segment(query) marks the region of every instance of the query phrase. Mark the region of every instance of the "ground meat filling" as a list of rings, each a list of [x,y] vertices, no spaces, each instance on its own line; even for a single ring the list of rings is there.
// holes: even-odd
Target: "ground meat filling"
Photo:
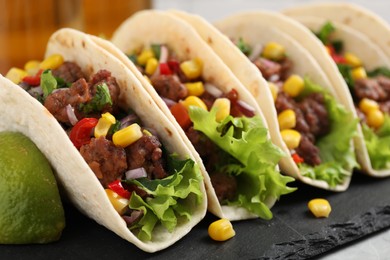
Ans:
[[[142,167],[146,170],[149,179],[160,179],[164,178],[168,175],[164,169],[164,161],[162,155],[161,143],[156,136],[153,136],[144,134],[141,138],[134,143],[129,146],[125,149],[127,157],[128,169],[134,169]]]
[[[55,77],[63,79],[66,83],[72,83],[76,81],[81,78],[84,78],[84,75],[80,67],[76,64],[72,62],[64,62],[59,68],[52,70],[52,73]]]
[[[355,104],[359,104],[359,103],[363,98],[367,98],[378,102],[381,111],[388,114],[390,113],[390,79],[384,76],[379,76],[374,78],[369,78],[359,79],[355,81],[354,90],[353,95],[354,93],[354,98]],[[361,112],[358,106],[356,106],[356,109],[362,122],[366,122],[365,114]]]
[[[71,105],[78,119],[88,116],[89,117],[100,117],[100,113],[113,112],[116,108],[116,104],[119,97],[120,90],[115,78],[111,77],[111,73],[105,70],[101,70],[92,76],[91,82],[87,82],[84,78],[81,78],[76,81],[68,88],[63,88],[53,92],[45,99],[44,105],[55,118],[60,122],[70,124],[67,112],[67,105]],[[80,108],[80,104],[86,104],[91,101],[96,94],[97,85],[101,84],[106,83],[110,92],[111,100],[114,105],[106,104],[102,111],[95,111],[86,115]]]
[[[105,189],[111,182],[120,179],[128,167],[127,166],[126,153],[124,149],[120,147],[115,146],[112,142],[103,137],[98,138],[92,138],[89,144],[83,145],[80,149],[80,153],[97,177]]]
[[[279,92],[275,104],[278,114],[287,109],[292,109],[296,115],[296,125],[294,129],[301,133],[301,141],[299,146],[296,150],[299,156],[303,158],[306,163],[312,166],[321,164],[321,160],[319,154],[319,150],[315,145],[316,139],[329,133],[330,129],[330,123],[328,113],[325,106],[323,95],[319,93],[313,93],[298,102],[293,99],[283,92]]]
[[[237,182],[236,178],[225,173],[221,173],[218,172],[210,174],[210,178],[215,191],[219,202],[221,202],[234,199],[237,191]]]
[[[172,75],[159,75],[151,77],[151,82],[153,86],[161,97],[167,98],[174,101],[178,102],[181,99],[185,98],[188,94],[188,92],[185,86],[180,82],[178,78]]]

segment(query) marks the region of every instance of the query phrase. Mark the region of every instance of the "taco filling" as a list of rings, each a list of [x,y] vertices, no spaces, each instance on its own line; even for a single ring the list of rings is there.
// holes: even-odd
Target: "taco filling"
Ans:
[[[224,94],[217,86],[205,81],[202,77],[202,60],[196,58],[188,60],[179,60],[167,46],[162,44],[154,44],[128,54],[128,56],[138,68],[147,78],[158,94],[163,99],[173,115],[201,157],[209,175],[214,189],[221,205],[229,205],[243,207],[262,218],[269,219],[273,216],[266,204],[265,199],[270,196],[278,198],[283,195],[294,190],[285,186],[289,182],[293,179],[282,175],[275,168],[283,153],[267,139],[267,130],[264,126],[259,116],[255,115],[255,109],[240,99],[238,92],[234,89]]]
[[[390,168],[390,119],[389,115],[390,111],[390,72],[389,68],[383,67],[376,68],[371,71],[366,71],[363,63],[359,57],[352,53],[346,52],[342,41],[334,38],[332,34],[336,29],[331,22],[327,22],[316,35],[323,43],[327,48],[328,52],[337,65],[339,70],[347,84],[351,93],[362,127],[366,145],[373,168],[378,170]]]
[[[346,176],[351,175],[349,170],[357,165],[353,152],[349,147],[352,138],[356,130],[356,122],[351,120],[351,116],[344,108],[337,104],[333,97],[322,88],[311,81],[307,77],[303,78],[299,75],[291,73],[294,63],[288,57],[283,46],[275,42],[270,42],[264,45],[249,46],[241,37],[235,44],[253,63],[260,71],[269,84],[278,116],[279,126],[283,140],[290,151],[292,158],[299,168],[302,175],[313,179],[326,181],[332,187],[343,183]]]
[[[179,222],[191,218],[191,206],[189,201],[194,199],[199,203],[203,198],[199,183],[202,179],[199,168],[191,159],[179,160],[176,155],[167,153],[154,130],[143,126],[141,121],[136,114],[125,108],[120,107],[119,102],[120,89],[115,78],[108,70],[101,70],[88,78],[76,63],[67,61],[63,62],[62,55],[53,55],[35,66],[26,66],[28,71],[10,71],[8,75],[24,89],[41,102],[63,127],[72,142],[98,179],[105,190],[108,197],[117,212],[122,216],[128,227],[142,240],[147,241],[152,239],[153,228],[160,223],[171,233]],[[18,73],[23,75],[18,83],[14,76]],[[37,66],[44,68],[39,70]]]

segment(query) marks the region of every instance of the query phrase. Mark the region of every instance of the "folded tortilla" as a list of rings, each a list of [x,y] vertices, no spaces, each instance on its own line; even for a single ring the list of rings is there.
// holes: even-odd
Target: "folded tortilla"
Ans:
[[[155,90],[123,52],[128,53],[144,47],[148,47],[152,44],[165,44],[180,60],[200,58],[203,64],[202,76],[205,81],[212,83],[224,93],[234,89],[238,92],[239,98],[255,109],[256,116],[260,119],[263,126],[261,131],[265,131],[267,126],[262,113],[256,102],[251,95],[218,57],[201,39],[193,28],[170,14],[159,11],[142,11],[123,22],[113,35],[112,42],[121,50],[107,48],[98,38],[94,40],[117,56],[136,76],[142,83],[144,87],[154,99],[159,107],[177,127],[184,142],[195,152],[195,149],[165,103]],[[267,133],[262,146],[267,148],[273,159],[267,162],[264,155],[259,161],[265,162],[268,173],[260,169],[256,170],[255,179],[259,186],[254,186],[253,182],[248,185],[247,190],[259,189],[264,185],[264,181],[260,181],[256,178],[268,178],[272,176],[281,187],[274,191],[274,184],[267,184],[267,191],[261,197],[253,196],[250,202],[254,212],[263,207],[268,212],[280,195],[293,191],[285,185],[293,179],[282,176],[278,171],[277,163],[281,155],[281,151],[275,146],[271,144]],[[208,193],[208,208],[215,216],[236,220],[259,217],[245,207],[230,204],[221,205],[218,200],[209,176],[203,165],[202,169],[205,173],[205,182]],[[198,154],[197,161],[200,165],[202,161]],[[242,185],[241,189],[246,190]]]
[[[292,72],[303,76],[307,76],[314,82],[325,88],[339,103],[339,97],[333,88],[328,78],[314,59],[299,43],[284,32],[290,27],[299,26],[295,31],[299,31],[305,28],[297,23],[290,25],[291,20],[279,14],[265,11],[247,12],[231,16],[215,23],[216,28],[214,27],[205,20],[198,16],[176,11],[171,11],[171,13],[190,23],[196,29],[199,34],[213,49],[229,67],[256,99],[257,102],[263,111],[270,129],[272,140],[288,154],[290,153],[281,136],[274,104],[267,82],[263,79],[259,70],[233,43],[232,39],[237,39],[241,38],[247,43],[252,46],[260,44],[264,46],[268,42],[276,42],[285,46],[288,57],[293,61],[294,65]],[[331,185],[325,181],[311,178],[302,174],[300,169],[290,155],[280,161],[281,171],[309,185],[320,188],[335,191],[344,191],[348,188],[350,181],[354,164],[345,165],[344,168],[348,174],[341,183],[335,186]],[[350,157],[353,150],[353,146],[351,142],[346,142],[352,145],[345,155]],[[353,115],[351,114],[349,119],[353,120]],[[310,34],[307,29],[305,33]]]
[[[387,21],[372,11],[362,6],[352,3],[340,2],[333,2],[331,3],[313,3],[298,5],[283,10],[282,12],[287,15],[292,17],[309,16],[323,18],[339,23],[343,24],[365,35],[376,45],[390,58],[390,26]]]
[[[377,47],[366,35],[344,24],[324,18],[305,16],[293,16],[293,18],[314,32],[318,32],[326,22],[331,21],[335,28],[335,30],[331,36],[342,41],[344,46],[344,50],[348,52],[355,53],[362,61],[366,70],[370,71],[380,67],[390,68],[390,60],[383,50]],[[367,146],[373,144],[368,144],[365,138],[364,132],[361,125],[359,125],[357,137],[355,139],[355,144],[358,161],[363,171],[367,174],[374,177],[385,177],[390,176],[390,168],[389,166],[379,169],[373,165],[372,156],[379,152],[372,151],[370,156]],[[351,94],[345,81],[342,77],[334,61],[331,67],[326,64],[320,64],[329,77],[336,75],[334,82],[333,81],[336,90],[348,90],[342,103],[351,109],[355,109]],[[318,39],[314,44],[322,44]]]
[[[69,198],[80,211],[146,252],[154,252],[168,247],[187,234],[205,216],[207,209],[207,203],[205,189],[199,169],[195,163],[195,169],[198,169],[197,180],[202,199],[198,201],[194,195],[181,200],[182,204],[191,209],[191,215],[190,220],[177,216],[177,225],[171,233],[160,224],[155,225],[150,242],[141,240],[129,228],[110,202],[103,187],[96,176],[75,147],[64,130],[54,117],[44,106],[23,89],[6,78],[0,77],[0,109],[5,112],[0,123],[0,130],[16,131],[25,134],[35,143],[48,159],[56,172],[56,176]],[[133,110],[142,121],[144,126],[156,130],[161,142],[169,153],[176,153],[180,159],[190,159],[194,161],[191,151],[183,144],[175,127],[158,108],[139,82],[120,61],[94,43],[88,35],[71,29],[61,29],[52,35],[47,46],[46,57],[55,54],[61,54],[65,61],[73,61],[81,67],[84,74],[89,76],[102,69],[110,70],[112,76],[116,78],[120,89],[120,100],[122,108]]]

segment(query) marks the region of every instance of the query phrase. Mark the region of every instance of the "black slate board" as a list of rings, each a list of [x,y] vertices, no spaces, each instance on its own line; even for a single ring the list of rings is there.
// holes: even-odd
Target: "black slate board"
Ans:
[[[0,245],[0,259],[146,259],[293,259],[305,259],[317,256],[344,246],[349,243],[384,229],[390,227],[390,179],[373,179],[359,173],[355,173],[350,187],[346,193],[334,193],[316,189],[297,183],[298,191],[284,197],[273,207],[274,218],[270,221],[258,220],[248,220],[233,223],[237,235],[227,242],[214,242],[208,237],[207,230],[209,224],[217,219],[210,214],[185,237],[170,248],[154,254],[145,253],[108,230],[82,215],[72,206],[66,203],[64,205],[66,213],[67,224],[60,241],[46,245]],[[332,212],[329,218],[315,219],[307,209],[307,203],[310,199],[320,197],[328,199],[332,207]]]

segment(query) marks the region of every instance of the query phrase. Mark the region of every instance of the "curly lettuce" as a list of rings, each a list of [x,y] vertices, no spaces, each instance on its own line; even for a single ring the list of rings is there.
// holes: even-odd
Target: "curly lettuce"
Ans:
[[[320,151],[320,157],[322,161],[320,165],[313,167],[304,163],[297,165],[303,175],[316,180],[322,180],[328,183],[330,187],[334,187],[339,184],[343,183],[345,177],[350,175],[353,168],[359,166],[353,149],[351,145],[352,138],[357,134],[357,129],[358,119],[354,119],[351,113],[346,110],[342,105],[338,104],[334,98],[324,89],[318,85],[315,84],[307,78],[305,78],[305,87],[303,92],[300,96],[301,98],[315,92],[324,94],[325,103],[331,125],[331,130],[329,134],[319,139],[316,144]]]
[[[199,204],[204,199],[202,191],[200,189],[200,184],[203,180],[199,167],[190,159],[180,161],[174,156],[170,156],[168,160],[168,169],[175,173],[163,179],[150,180],[147,178],[143,178],[132,180],[128,180],[125,182],[134,184],[148,193],[150,196],[145,199],[142,198],[134,192],[132,193],[129,204],[130,209],[139,210],[143,212],[143,216],[131,229],[138,233],[137,236],[140,240],[149,241],[152,239],[152,234],[154,227],[158,224],[162,224],[170,233],[174,230],[178,223],[178,218],[185,218],[188,222],[191,218],[192,211],[195,206],[194,204]]]
[[[374,169],[379,170],[383,169],[390,168],[390,117],[386,113],[383,125],[376,131],[365,124],[362,124],[362,128],[366,146],[370,158],[371,164]]]
[[[275,168],[280,159],[285,155],[277,146],[273,145],[267,136],[267,130],[264,126],[259,115],[251,118],[243,117],[235,117],[229,116],[220,122],[216,122],[216,107],[208,111],[197,107],[191,106],[189,110],[190,119],[194,124],[194,129],[203,133],[220,148],[235,160],[219,160],[223,165],[224,173],[236,176],[238,185],[238,195],[236,200],[227,202],[228,204],[242,207],[264,219],[272,219],[272,213],[265,202],[270,197],[279,199],[280,196],[294,191],[296,189],[287,186],[287,183],[292,182],[293,178],[281,175]]]

